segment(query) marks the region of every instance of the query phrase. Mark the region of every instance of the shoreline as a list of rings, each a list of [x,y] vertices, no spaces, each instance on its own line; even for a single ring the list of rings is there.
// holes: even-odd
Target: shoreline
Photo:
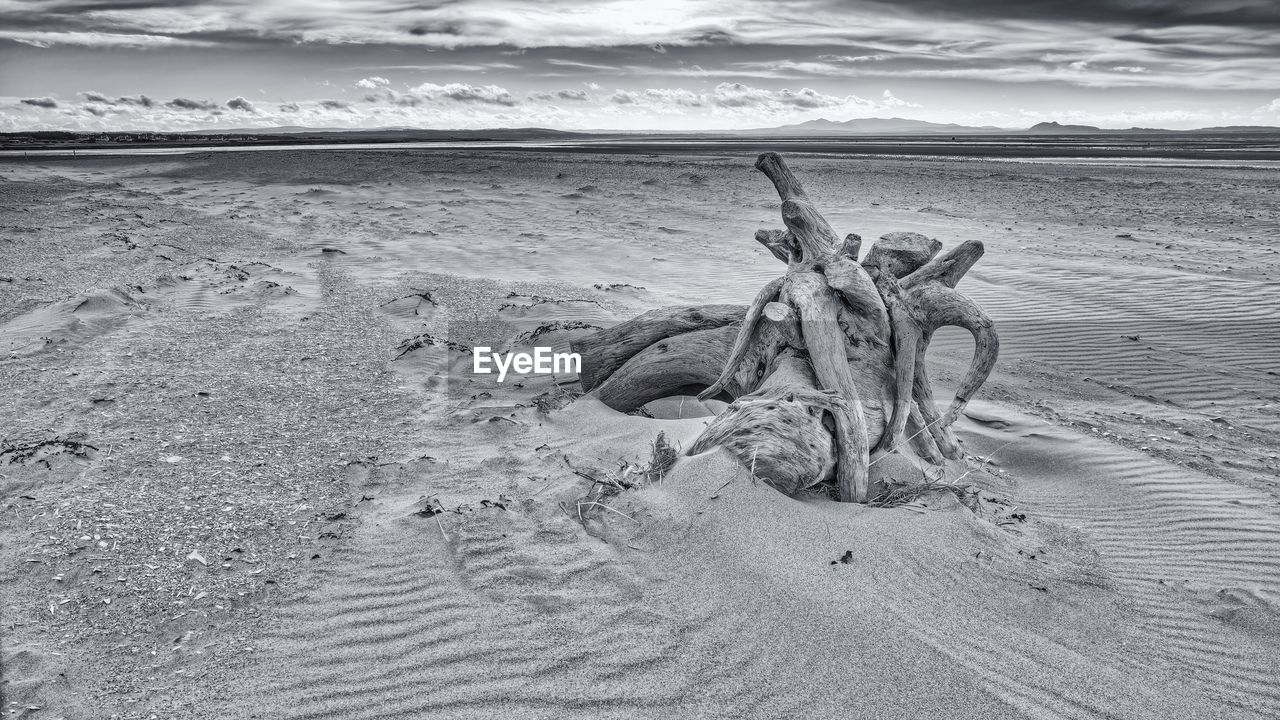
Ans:
[[[1063,161],[1098,159],[1135,162],[1152,161],[1268,162],[1280,166],[1280,134],[1261,133],[1230,136],[1183,137],[1107,135],[1051,136],[958,136],[949,140],[926,136],[868,136],[835,138],[813,137],[723,137],[689,138],[656,137],[632,139],[614,137],[522,140],[448,139],[361,142],[323,138],[296,142],[264,140],[252,143],[201,144],[157,143],[140,146],[88,144],[54,147],[42,145],[18,148],[0,147],[0,160],[93,156],[187,155],[214,152],[275,152],[291,150],[338,151],[401,151],[405,150],[554,152],[597,154],[690,154],[753,155],[775,148],[794,154],[866,157],[974,158],[996,160]]]

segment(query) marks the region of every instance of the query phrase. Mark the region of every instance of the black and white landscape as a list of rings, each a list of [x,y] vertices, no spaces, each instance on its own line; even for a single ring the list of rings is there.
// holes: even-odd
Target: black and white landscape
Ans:
[[[1280,18],[1270,0],[1023,2],[663,2],[370,2],[33,0],[0,4],[0,708],[3,718],[1270,718],[1280,712]]]

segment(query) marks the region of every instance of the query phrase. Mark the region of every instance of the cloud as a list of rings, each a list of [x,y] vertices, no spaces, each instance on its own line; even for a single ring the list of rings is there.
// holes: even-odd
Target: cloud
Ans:
[[[707,104],[706,96],[684,89],[677,88],[673,89],[646,89],[645,98],[665,104],[687,107],[701,107]]]
[[[167,47],[215,47],[217,43],[195,39],[147,34],[92,31],[85,32],[79,31],[42,30],[30,31],[0,30],[0,38],[39,48],[50,48],[56,46],[66,46],[149,49]]]
[[[140,94],[136,96],[124,96],[117,98],[116,102],[120,104],[147,108],[151,108],[156,105],[156,101],[145,95]]]
[[[771,101],[773,96],[770,91],[751,87],[740,83],[721,83],[715,88],[714,101],[717,106],[724,107],[750,107],[760,105]]]
[[[1077,0],[1067,3],[1056,0],[912,0],[904,5],[915,13],[949,17],[988,19],[1050,20],[1070,22],[1163,27],[1207,25],[1234,27],[1280,27],[1280,5],[1270,0],[1198,0],[1194,2],[1180,2],[1168,0]],[[902,6],[890,0],[872,0],[873,5]]]
[[[238,111],[251,113],[256,112],[253,104],[242,96],[238,96],[226,102],[226,106],[230,109]]]
[[[892,108],[919,108],[918,104],[900,99],[887,90],[881,99],[873,100],[853,95],[842,96],[827,94],[811,88],[765,88],[734,82],[719,83],[711,92],[701,93],[682,88],[618,89],[604,99],[606,111],[614,117],[620,117],[620,113],[641,117],[681,116],[702,127],[757,127],[762,118],[795,118],[816,117],[820,111],[828,115],[848,115]]]
[[[165,106],[171,108],[181,110],[202,110],[209,111],[217,109],[218,105],[210,101],[202,100],[198,100],[181,97],[177,97],[166,103]]]
[[[355,85],[357,88],[373,90],[378,88],[385,87],[390,85],[390,81],[386,78],[378,76],[371,76],[357,81]]]
[[[299,104],[290,102],[291,103],[283,103],[279,105],[279,111],[283,113],[296,113],[300,111],[300,107]]]
[[[338,100],[330,99],[319,100],[319,106],[325,109],[334,110],[349,110],[351,107],[349,103]]]
[[[866,62],[874,62],[886,60],[890,55],[880,53],[875,54],[855,56],[828,54],[818,56],[816,59],[821,62],[833,64],[854,64]]]
[[[813,109],[835,107],[854,102],[866,102],[854,96],[843,98],[827,95],[807,87],[796,90],[785,89],[774,91],[749,86],[735,82],[716,85],[712,99],[716,106],[728,108],[741,108],[771,106],[778,106],[805,109]]]
[[[620,69],[616,66],[569,60],[558,58],[549,58],[545,62],[550,65],[575,69],[606,72],[615,72]]]
[[[58,108],[58,103],[53,98],[47,97],[40,97],[36,98],[28,98],[20,100],[21,104],[31,106],[47,109]]]
[[[108,105],[115,105],[116,101],[101,93],[93,91],[83,91],[78,94],[84,98],[86,102],[103,104]]]
[[[409,94],[423,100],[429,100],[434,101],[444,99],[467,103],[472,103],[513,106],[519,104],[507,89],[494,85],[487,85],[479,86],[466,83],[452,83],[441,85],[430,83],[424,83],[411,90]]]
[[[547,1],[535,9],[515,0],[434,0],[423,3],[371,0],[361,3],[306,3],[272,0],[252,3],[242,0],[43,0],[6,3],[6,38],[43,47],[61,44],[146,47],[223,44],[368,44],[446,48],[633,47],[651,54],[693,47],[728,48],[767,43],[809,48],[821,44],[846,45],[857,37],[908,42],[921,39],[932,28],[947,28],[946,36],[964,40],[984,27],[1001,31],[1005,42],[1018,43],[1016,29],[1039,25],[1087,27],[1102,36],[1144,28],[1200,28],[1272,32],[1280,27],[1280,5],[1272,0],[1076,0],[1067,4],[1058,0],[811,0],[799,2],[768,0],[688,0],[684,2],[628,0]]]
[[[590,100],[591,96],[585,91],[573,89],[563,89],[554,91],[540,91],[531,93],[527,96],[530,100],[541,101],[552,101],[561,100],[577,102],[585,102]]]
[[[910,107],[915,108],[921,107],[919,104],[910,102],[897,98],[889,89],[883,90],[881,105],[888,108]]]
[[[653,110],[666,110],[684,108],[698,108],[709,104],[706,96],[687,90],[679,88],[652,88],[639,91],[616,90],[608,100],[615,105],[641,105]]]

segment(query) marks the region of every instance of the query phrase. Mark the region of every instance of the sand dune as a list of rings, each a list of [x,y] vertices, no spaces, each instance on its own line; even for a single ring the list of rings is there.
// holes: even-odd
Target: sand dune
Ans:
[[[1280,713],[1280,503],[1279,367],[1275,178],[1263,169],[1051,165],[798,156],[795,165],[839,232],[922,231],[948,244],[981,238],[988,253],[963,286],[995,318],[1004,342],[998,372],[958,426],[984,494],[976,512],[945,493],[891,511],[782,497],[718,454],[683,459],[663,481],[583,508],[589,480],[646,462],[658,431],[687,448],[717,406],[676,398],[654,405],[654,418],[620,415],[585,397],[575,402],[545,376],[504,382],[458,373],[470,346],[553,343],[659,305],[745,301],[781,268],[750,236],[779,222],[767,185],[741,157],[296,151],[143,159],[52,161],[0,165],[0,418],[1,554],[5,709],[30,717],[814,717],[1269,717]],[[970,341],[943,333],[932,372],[945,388],[964,370]],[[15,448],[44,447],[35,463]]]

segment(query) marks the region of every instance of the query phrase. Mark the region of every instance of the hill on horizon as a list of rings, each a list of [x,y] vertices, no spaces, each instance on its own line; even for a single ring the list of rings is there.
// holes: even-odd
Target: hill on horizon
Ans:
[[[1186,130],[1132,127],[1123,129],[1113,129],[1081,124],[1064,124],[1054,121],[1041,122],[1025,129],[1004,128],[993,126],[969,126],[952,123],[939,123],[894,117],[896,118],[856,118],[844,121],[835,121],[823,118],[796,124],[734,132],[734,134],[785,135],[898,135],[919,134],[924,135],[967,134],[1079,135],[1165,133],[1217,133],[1228,134],[1280,132],[1280,127],[1262,126],[1223,126]]]

